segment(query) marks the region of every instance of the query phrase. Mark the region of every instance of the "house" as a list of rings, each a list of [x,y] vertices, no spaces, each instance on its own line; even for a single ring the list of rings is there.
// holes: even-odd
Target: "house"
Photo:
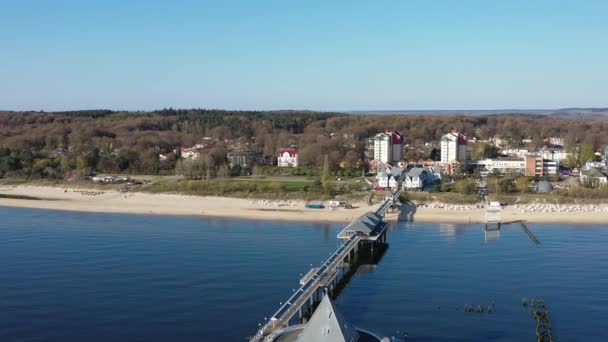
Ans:
[[[70,170],[69,170],[67,171],[66,171],[64,176],[66,181],[76,181],[78,178],[76,172],[74,172]]]
[[[67,154],[67,150],[66,150],[62,148],[55,148],[51,153],[51,157],[54,158],[59,158],[64,156]]]
[[[386,168],[388,164],[376,159],[374,159],[369,162],[369,172],[372,173],[376,173],[382,168]]]
[[[180,152],[181,150],[181,158],[187,159],[190,160],[198,159],[199,158],[201,154],[201,150],[207,149],[215,145],[215,141],[210,141],[205,142],[202,144],[196,144],[191,147],[181,147]],[[205,137],[204,140],[210,139],[211,138]]]
[[[376,190],[391,189],[397,189],[398,187],[398,181],[395,177],[395,176],[389,173],[383,172],[384,173],[379,173],[376,178],[377,180],[377,185],[375,188]]]
[[[196,148],[192,147],[192,148],[181,147],[181,158],[191,160],[198,159],[200,156],[200,151]]]
[[[405,169],[398,167],[392,167],[387,164],[379,167],[378,172],[376,177],[377,183],[376,190],[385,189],[392,189],[394,190],[398,188],[403,176]]]
[[[277,157],[277,165],[280,167],[298,167],[298,150],[295,148],[286,148],[284,149],[280,149],[280,150]]]
[[[251,168],[256,162],[257,156],[255,152],[248,150],[235,150],[227,152],[227,158],[229,167],[232,168],[236,166],[243,168]]]
[[[580,172],[580,182],[583,184],[589,185],[593,187],[599,187],[608,185],[608,172],[600,170],[599,168],[585,166]]]
[[[164,153],[159,154],[159,160],[162,161],[166,161],[171,159],[174,158],[175,154],[172,152],[168,152],[170,153]]]
[[[402,184],[402,190],[419,190],[433,183],[435,178],[433,174],[429,171],[424,168],[417,167],[413,168],[406,173],[405,173]]]

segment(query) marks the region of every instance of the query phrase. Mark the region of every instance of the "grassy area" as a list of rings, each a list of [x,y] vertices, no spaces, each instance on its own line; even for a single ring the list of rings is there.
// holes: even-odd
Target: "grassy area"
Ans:
[[[138,178],[152,181],[150,183],[130,186],[130,191],[139,191],[151,193],[171,193],[202,196],[220,196],[246,198],[286,199],[317,200],[322,200],[337,196],[342,200],[357,201],[364,198],[364,192],[359,191],[362,183],[354,181],[340,181],[333,182],[334,196],[324,194],[319,177],[295,176],[272,176],[223,178],[207,180],[188,180],[172,176],[159,176],[155,177],[143,176]],[[103,190],[119,190],[125,183],[100,183],[89,181],[71,181],[40,179],[25,179],[11,178],[9,179],[0,179],[0,185],[18,185],[47,186],[76,189],[83,188]]]
[[[514,204],[540,203],[563,204],[599,204],[608,202],[608,199],[604,198],[574,198],[555,192],[550,194],[532,193],[522,193],[512,194],[492,195],[488,196],[488,200],[496,201],[513,205]]]
[[[153,193],[171,193],[201,196],[219,196],[245,198],[323,200],[334,198],[350,202],[359,202],[366,201],[369,193],[367,184],[359,178],[352,178],[333,182],[334,192],[332,196],[323,193],[322,187],[318,177],[268,175],[204,180],[188,180],[173,176],[142,176],[138,178],[151,180],[151,183],[131,186],[131,191],[139,191]],[[608,189],[589,189],[576,187],[566,190],[557,190],[550,194],[536,193],[526,193],[490,194],[487,199],[509,204],[523,204],[536,202],[562,204],[570,203],[587,204],[608,203]],[[5,178],[0,180],[0,185],[18,185],[49,186],[76,189],[119,190],[124,183],[97,183],[89,181],[70,181],[42,179]],[[454,204],[477,204],[480,200],[478,195],[470,195],[453,192],[404,192],[404,199],[414,200],[418,202],[438,202]],[[19,198],[14,195],[4,194],[0,198]],[[375,200],[380,197],[375,196]]]
[[[473,204],[481,202],[479,196],[475,195],[465,195],[457,193],[447,192],[435,192],[431,193],[425,192],[407,192],[407,196],[405,196],[405,199],[413,200],[419,202],[438,202],[454,204]]]
[[[164,180],[145,185],[134,187],[134,191],[141,191],[153,193],[171,192],[189,195],[210,196],[246,197],[255,198],[291,198],[312,199],[322,197],[322,192],[320,186],[313,181],[296,181],[290,180],[276,181],[264,179],[243,179],[239,180],[229,179],[213,179],[211,180]]]
[[[523,193],[501,194],[491,194],[486,198],[490,201],[497,201],[511,205],[518,204],[536,203],[538,202],[542,203],[565,204],[575,203],[580,204],[596,204],[608,202],[607,198],[576,198],[557,192],[548,194],[544,193]],[[453,204],[473,204],[481,202],[479,195],[467,195],[450,192],[435,192],[431,193],[423,192],[408,192],[403,198],[420,202],[439,202]]]
[[[89,181],[70,181],[47,179],[33,179],[9,178],[0,179],[0,185],[5,185],[9,186],[14,185],[42,186],[67,188],[74,189],[87,189],[110,190],[119,190],[123,183],[100,183]]]
[[[133,190],[154,193],[170,192],[189,195],[208,196],[221,196],[247,198],[286,199],[317,200],[326,200],[334,197],[342,200],[355,202],[362,201],[369,192],[361,190],[362,183],[354,181],[350,182],[339,181],[333,182],[334,195],[324,194],[321,184],[317,177],[293,176],[273,176],[255,177],[244,177],[204,180],[163,180],[144,185],[134,187]]]

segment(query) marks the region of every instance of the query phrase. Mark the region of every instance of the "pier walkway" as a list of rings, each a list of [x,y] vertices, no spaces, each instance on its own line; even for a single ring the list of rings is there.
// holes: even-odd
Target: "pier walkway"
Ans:
[[[352,260],[357,258],[359,246],[367,242],[373,251],[373,245],[377,243],[386,243],[386,233],[387,223],[382,219],[389,208],[398,202],[400,192],[397,191],[386,196],[379,206],[376,211],[366,213],[352,221],[338,234],[338,238],[342,240],[341,244],[319,267],[311,269],[300,281],[300,286],[279,308],[250,340],[251,342],[272,341],[275,332],[288,327],[297,313],[301,319],[303,311],[307,311],[311,316],[316,303],[320,302],[323,289],[333,290],[339,281],[340,276],[344,274],[344,267],[352,265]]]

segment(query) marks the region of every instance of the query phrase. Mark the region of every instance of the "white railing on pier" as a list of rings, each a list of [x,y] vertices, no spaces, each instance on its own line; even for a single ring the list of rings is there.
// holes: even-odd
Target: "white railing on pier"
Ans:
[[[270,320],[261,327],[256,334],[250,341],[255,342],[263,340],[264,336],[278,328],[288,325],[289,322],[302,305],[306,303],[310,297],[319,287],[323,277],[326,272],[335,268],[340,261],[344,259],[345,254],[350,252],[361,239],[359,235],[355,234],[341,244],[325,261],[304,284],[300,286],[286,302],[282,304],[276,312],[271,316]]]
[[[321,266],[316,269],[312,275],[307,274],[308,277],[304,277],[300,286],[285,303],[282,303],[278,310],[271,316],[270,320],[260,327],[256,334],[250,341],[255,342],[263,341],[264,337],[276,330],[290,324],[289,322],[302,305],[304,305],[320,286],[326,272],[336,269],[338,263],[342,261],[347,254],[360,242],[362,238],[359,234],[355,233],[343,242],[325,261]],[[380,204],[375,213],[383,217],[391,204],[395,203],[398,199],[400,192],[398,189],[385,198]]]
[[[389,207],[398,200],[400,194],[400,190],[396,190],[396,191],[390,194],[390,197],[387,193],[387,195],[385,198],[380,204],[378,208],[375,212],[377,215],[384,216]]]

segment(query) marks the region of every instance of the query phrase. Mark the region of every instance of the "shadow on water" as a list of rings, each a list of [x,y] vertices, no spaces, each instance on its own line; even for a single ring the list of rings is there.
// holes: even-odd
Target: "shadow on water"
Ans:
[[[372,249],[371,244],[363,243],[361,245],[356,259],[354,259],[351,265],[346,267],[342,276],[333,289],[327,292],[330,297],[334,300],[336,300],[349,283],[354,276],[359,273],[367,273],[376,265],[377,265],[385,254],[389,246],[388,244],[380,243],[376,243]],[[320,298],[316,298],[312,304],[312,306],[307,308],[303,313],[298,323],[304,323],[309,320],[320,303]]]
[[[414,220],[417,209],[416,205],[412,202],[411,201],[407,201],[407,202],[401,204],[400,211],[398,218],[399,223],[400,222],[414,222]]]
[[[358,257],[351,267],[345,272],[343,277],[338,282],[335,289],[331,294],[333,299],[337,298],[347,285],[355,274],[359,272],[368,272],[373,265],[377,265],[385,254],[389,246],[388,244],[378,243],[372,249],[368,247],[360,249]]]

